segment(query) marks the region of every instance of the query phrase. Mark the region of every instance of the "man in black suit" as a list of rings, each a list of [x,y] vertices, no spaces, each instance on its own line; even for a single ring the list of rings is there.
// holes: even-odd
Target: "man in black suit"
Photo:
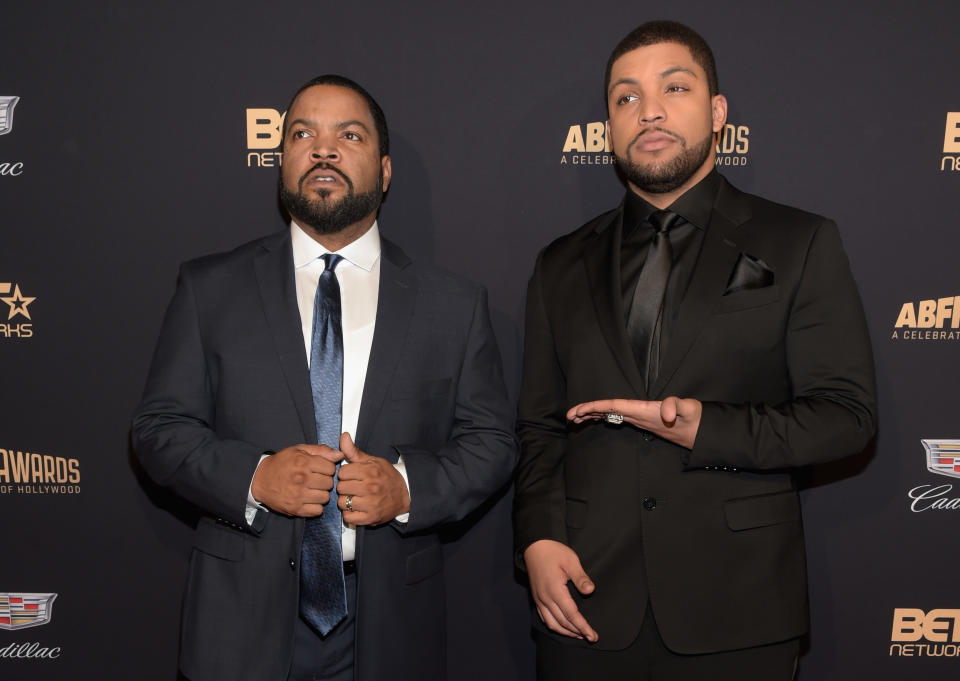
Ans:
[[[547,246],[538,258],[528,291],[523,384],[519,412],[521,451],[515,503],[518,557],[528,572],[537,613],[538,670],[542,679],[724,679],[785,681],[795,674],[798,640],[807,630],[807,596],[800,505],[791,472],[798,467],[860,452],[875,430],[875,388],[870,345],[861,304],[833,221],[739,192],[715,171],[716,138],[726,122],[727,102],[718,90],[713,55],[699,34],[675,22],[651,22],[634,29],[614,50],[608,62],[605,86],[613,151],[628,188],[624,203]]]
[[[285,119],[279,196],[292,218],[289,228],[231,251],[185,263],[164,322],[144,396],[133,421],[134,446],[147,473],[201,509],[183,608],[180,668],[193,681],[445,679],[445,622],[443,559],[437,527],[461,518],[507,481],[515,463],[516,443],[484,290],[438,269],[416,265],[381,235],[375,218],[392,172],[386,119],[374,99],[354,81],[332,75],[311,80],[294,96]]]

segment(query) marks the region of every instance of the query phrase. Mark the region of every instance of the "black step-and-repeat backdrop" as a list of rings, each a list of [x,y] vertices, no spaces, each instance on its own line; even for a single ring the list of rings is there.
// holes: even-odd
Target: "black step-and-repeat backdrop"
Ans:
[[[0,679],[175,679],[179,604],[195,512],[145,479],[129,451],[128,428],[179,262],[283,228],[276,202],[278,125],[292,90],[315,74],[338,71],[361,82],[380,100],[392,128],[394,180],[381,217],[382,230],[416,258],[433,261],[486,284],[512,393],[517,393],[523,291],[539,247],[617,202],[623,193],[606,153],[602,72],[610,48],[633,26],[666,13],[638,2],[477,3],[264,3],[7,2],[0,19]],[[960,4],[945,2],[712,2],[676,0],[668,14],[699,29],[714,47],[731,112],[718,163],[727,178],[743,189],[837,219],[864,299],[876,355],[881,402],[880,433],[868,452],[803,476],[813,628],[800,665],[800,680],[960,678],[960,601],[952,573],[960,558],[960,424],[956,386],[960,377],[960,84]],[[447,549],[451,680],[531,680],[534,666],[526,592],[512,571],[509,492],[462,526],[450,528]]]

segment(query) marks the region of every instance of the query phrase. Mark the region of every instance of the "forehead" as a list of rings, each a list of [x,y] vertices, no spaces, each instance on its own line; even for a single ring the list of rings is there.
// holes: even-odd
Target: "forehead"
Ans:
[[[691,71],[698,78],[706,81],[706,74],[704,70],[695,60],[689,48],[685,45],[673,42],[663,42],[636,48],[620,56],[613,64],[611,68],[610,79],[611,87],[620,79],[630,79],[635,80],[652,76],[656,77],[677,67]]]
[[[373,127],[372,115],[364,97],[352,89],[336,85],[314,85],[299,93],[287,113],[287,120],[303,119],[309,121],[332,121],[359,120]]]

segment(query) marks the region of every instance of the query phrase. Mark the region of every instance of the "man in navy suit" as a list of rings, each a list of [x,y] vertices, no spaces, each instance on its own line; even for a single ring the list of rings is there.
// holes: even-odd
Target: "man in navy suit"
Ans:
[[[436,268],[415,265],[378,231],[377,212],[392,175],[387,126],[382,110],[361,85],[331,74],[311,80],[296,93],[285,117],[280,197],[291,216],[290,228],[223,253],[185,263],[164,322],[144,395],[133,421],[134,446],[147,473],[201,509],[183,608],[180,667],[192,681],[315,679],[368,681],[445,679],[445,621],[443,559],[437,527],[463,517],[508,480],[517,456],[512,419],[483,289]],[[326,625],[309,613],[317,590],[330,587],[336,598],[319,601]],[[309,529],[322,520],[333,522],[340,537],[316,539]]]

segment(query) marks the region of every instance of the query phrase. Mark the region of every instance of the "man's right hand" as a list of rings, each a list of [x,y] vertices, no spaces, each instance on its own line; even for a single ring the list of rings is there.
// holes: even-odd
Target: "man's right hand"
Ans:
[[[329,502],[337,462],[343,459],[342,453],[325,445],[300,444],[283,449],[263,459],[254,475],[251,486],[253,499],[273,510],[293,516],[312,517],[321,515],[325,504]]]
[[[593,644],[599,637],[579,611],[567,587],[570,580],[582,595],[593,593],[595,586],[583,569],[576,553],[563,543],[551,540],[538,540],[525,549],[523,556],[529,578],[532,593],[540,618],[550,630],[563,635],[586,640]]]

